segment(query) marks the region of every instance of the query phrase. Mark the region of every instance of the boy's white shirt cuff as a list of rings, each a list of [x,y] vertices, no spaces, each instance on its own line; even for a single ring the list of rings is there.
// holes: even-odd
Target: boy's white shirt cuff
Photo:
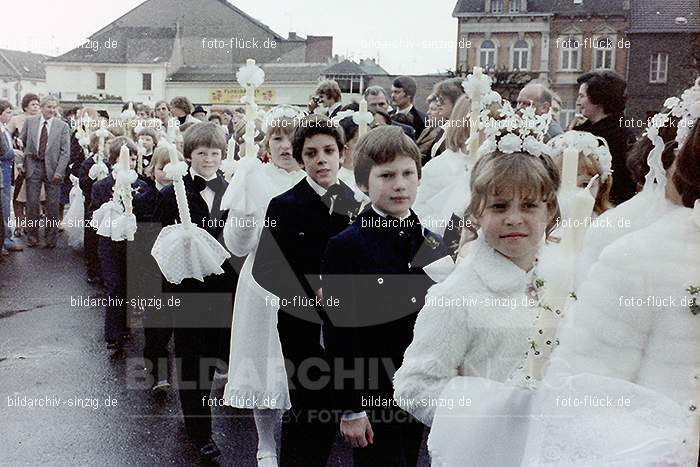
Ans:
[[[351,421],[359,419],[364,417],[368,417],[365,411],[361,411],[363,412],[348,413],[343,415],[342,414],[341,421]]]

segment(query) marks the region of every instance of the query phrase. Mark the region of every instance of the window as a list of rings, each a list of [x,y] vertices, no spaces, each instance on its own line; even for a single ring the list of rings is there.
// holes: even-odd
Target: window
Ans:
[[[615,41],[609,37],[604,36],[594,40],[594,69],[613,69],[614,65],[614,47]]]
[[[142,73],[142,90],[145,91],[151,91],[152,89],[152,74],[150,73]]]
[[[503,11],[503,0],[491,0],[491,12],[494,13],[502,13]]]
[[[509,8],[509,12],[512,13],[518,13],[518,12],[522,11],[521,4],[521,0],[511,0],[510,3]]]
[[[482,42],[480,49],[480,62],[479,66],[483,68],[491,68],[495,67],[496,63],[496,47],[493,41],[489,40],[486,40]]]
[[[364,91],[361,87],[362,87],[362,80],[360,75],[326,75],[324,79],[332,80],[336,81],[340,88],[341,92],[346,93],[360,93]]]
[[[526,41],[521,39],[516,42],[513,47],[513,57],[512,66],[513,70],[529,70],[529,46]]]
[[[667,79],[668,65],[668,54],[662,53],[658,53],[650,55],[650,77],[649,79],[650,83],[666,83]]]
[[[96,89],[100,90],[104,90],[106,85],[106,74],[104,73],[96,73]]]
[[[576,71],[580,69],[580,53],[579,48],[581,42],[572,36],[564,38],[557,42],[557,43],[561,51],[560,58],[560,69],[563,71]]]
[[[9,90],[7,88],[3,88],[2,91],[2,97],[5,99],[9,98]]]

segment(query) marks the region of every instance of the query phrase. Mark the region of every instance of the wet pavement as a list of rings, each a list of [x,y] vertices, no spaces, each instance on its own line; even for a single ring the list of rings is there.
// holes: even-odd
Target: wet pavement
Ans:
[[[175,386],[163,398],[153,395],[142,377],[143,331],[137,314],[132,323],[132,336],[121,355],[107,349],[103,339],[104,309],[77,305],[77,298],[101,297],[101,288],[86,284],[82,257],[61,239],[56,250],[30,249],[9,255],[0,266],[0,426],[2,430],[0,445],[0,465],[198,465],[198,456],[186,435]],[[219,463],[226,466],[254,466],[257,438],[251,412],[226,408],[215,408],[214,438],[222,452]],[[350,450],[338,440],[328,465],[337,466],[352,466]],[[212,397],[221,397],[223,388],[222,384],[212,392]]]

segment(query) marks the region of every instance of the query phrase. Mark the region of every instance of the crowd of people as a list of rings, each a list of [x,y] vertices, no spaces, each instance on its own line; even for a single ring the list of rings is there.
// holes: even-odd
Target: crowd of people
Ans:
[[[688,415],[697,408],[700,376],[700,318],[696,299],[700,291],[700,137],[698,84],[669,105],[679,109],[637,138],[624,127],[625,81],[613,72],[597,71],[579,76],[578,117],[566,131],[559,123],[561,99],[542,82],[525,85],[513,106],[492,91],[480,106],[463,77],[438,81],[426,102],[427,114],[416,107],[416,81],[401,75],[389,89],[371,85],[363,93],[371,119],[364,129],[359,102],[345,104],[337,82],[323,80],[305,109],[283,104],[255,115],[257,134],[245,133],[250,112],[242,107],[195,107],[184,95],[149,106],[127,102],[119,116],[89,107],[60,109],[57,98],[26,94],[19,114],[9,102],[0,100],[0,130],[2,255],[21,254],[25,247],[56,249],[63,230],[69,244],[83,249],[86,281],[104,289],[105,344],[118,355],[130,335],[129,282],[140,281],[126,265],[130,247],[149,252],[155,240],[146,225],[172,226],[191,221],[230,253],[217,274],[171,281],[165,273],[155,294],[180,297],[178,308],[144,311],[144,370],[151,376],[153,393],[167,392],[176,383],[187,432],[204,460],[219,457],[208,399],[215,376],[226,378],[224,404],[252,411],[258,434],[258,466],[325,466],[338,431],[352,447],[356,466],[417,465],[425,427],[432,426],[428,447],[434,465],[508,465],[607,464],[617,456],[634,465],[681,464],[698,453]],[[560,412],[538,425],[538,418],[564,385],[578,397],[605,388],[612,394],[632,394],[652,412],[646,417],[619,409],[587,419],[585,437]],[[130,202],[139,227],[132,241],[102,235],[98,223],[127,171],[133,171]],[[565,219],[573,220],[577,195],[590,192],[585,234],[577,249],[568,240]],[[547,303],[548,285],[569,274],[571,299],[554,311]],[[678,303],[627,307],[619,297],[677,296]],[[558,334],[539,346],[536,334],[547,332],[541,320],[550,311],[562,323]],[[174,168],[176,160],[188,163],[182,185],[187,203],[186,221]],[[541,376],[528,372],[528,362],[545,356],[552,363]],[[574,186],[566,187],[570,150],[574,149]],[[179,371],[167,366],[171,338]],[[606,221],[628,219],[625,228],[605,228]],[[453,407],[466,396],[475,406]],[[224,161],[235,161],[235,171],[224,170]],[[173,248],[174,263],[186,254]],[[571,272],[562,272],[571,257]]]

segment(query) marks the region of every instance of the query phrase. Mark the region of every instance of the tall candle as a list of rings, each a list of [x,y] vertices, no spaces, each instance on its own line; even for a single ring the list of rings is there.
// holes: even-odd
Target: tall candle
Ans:
[[[231,136],[228,142],[227,149],[227,160],[233,161],[234,159],[236,146],[235,135],[235,131]]]
[[[367,122],[363,119],[362,118],[359,125],[358,136],[361,137],[367,133]],[[366,112],[367,114],[367,109],[368,107],[366,99],[363,97],[359,105],[359,111],[363,116]]]
[[[579,151],[575,148],[569,147],[564,150],[563,154],[562,173],[561,185],[562,191],[572,191],[577,187],[578,157]]]
[[[469,96],[471,100],[471,110],[469,120],[470,129],[469,150],[469,154],[473,160],[476,158],[479,146],[479,119],[481,108],[481,94],[478,90],[473,96]],[[479,81],[483,75],[481,67],[473,67],[473,78]]]
[[[127,213],[130,214],[133,212],[131,188],[128,184],[119,187],[115,187],[115,191],[119,190],[121,198]],[[128,147],[125,143],[120,149],[119,163],[120,169],[125,175],[129,173],[130,167],[130,152]]]
[[[189,228],[193,226],[190,215],[188,205],[183,178],[177,177],[173,182],[174,192],[175,190],[176,201],[181,222],[185,227]],[[179,161],[177,150],[174,144],[170,144],[169,148],[170,165],[171,163],[174,167]]]
[[[255,88],[252,83],[246,83],[246,129],[244,137],[245,143],[245,156],[257,157],[255,149],[255,119],[257,107],[255,103]],[[255,65],[255,59],[247,59],[247,65]]]

